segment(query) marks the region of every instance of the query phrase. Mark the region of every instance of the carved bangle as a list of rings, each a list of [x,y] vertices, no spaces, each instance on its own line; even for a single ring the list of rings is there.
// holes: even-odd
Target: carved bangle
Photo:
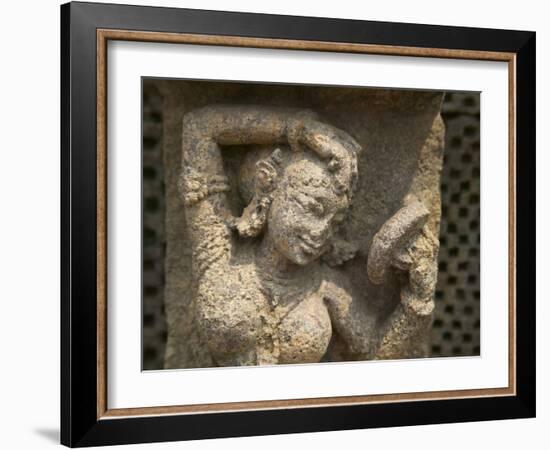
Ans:
[[[412,313],[416,316],[422,317],[426,317],[430,316],[433,312],[435,308],[435,304],[433,299],[424,300],[416,298],[416,296],[412,293],[408,287],[404,287],[401,292],[401,303],[405,309]]]
[[[179,184],[179,188],[184,200],[185,206],[191,206],[203,200],[210,195],[229,191],[230,188],[227,177],[223,175],[210,175],[197,172],[190,172],[181,176]]]

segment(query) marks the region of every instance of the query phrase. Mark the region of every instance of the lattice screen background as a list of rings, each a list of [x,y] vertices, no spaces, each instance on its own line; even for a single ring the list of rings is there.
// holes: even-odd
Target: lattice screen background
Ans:
[[[439,272],[436,294],[436,307],[432,338],[432,356],[449,356],[480,355],[480,283],[479,279],[480,267],[479,259],[480,227],[480,173],[479,94],[447,93],[444,100],[442,115],[446,125],[446,144],[443,170],[441,179],[442,215],[440,234]]]
[[[432,336],[432,356],[463,356],[480,354],[479,311],[480,292],[479,275],[480,160],[479,155],[479,95],[467,93],[447,93],[444,98],[443,115],[446,126],[446,144],[444,166],[441,181],[442,203],[442,215],[440,236],[439,275],[436,296],[436,308]],[[143,369],[162,369],[167,334],[163,303],[165,239],[164,228],[164,192],[162,158],[162,98],[153,83],[144,80],[143,91],[143,344]]]
[[[162,369],[164,352],[167,335],[164,307],[163,291],[164,287],[164,261],[166,242],[164,231],[164,179],[162,159],[162,99],[155,87],[144,80],[143,87],[143,292],[143,369]]]

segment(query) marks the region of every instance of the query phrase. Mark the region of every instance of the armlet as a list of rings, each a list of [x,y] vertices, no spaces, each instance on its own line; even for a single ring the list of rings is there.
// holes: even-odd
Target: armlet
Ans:
[[[192,170],[181,174],[179,182],[179,189],[186,206],[192,206],[203,200],[213,194],[225,192],[229,191],[230,189],[227,177],[224,175],[211,175]]]

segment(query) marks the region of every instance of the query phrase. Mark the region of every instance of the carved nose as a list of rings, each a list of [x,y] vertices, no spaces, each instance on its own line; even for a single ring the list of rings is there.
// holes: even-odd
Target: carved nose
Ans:
[[[327,221],[321,225],[317,227],[309,229],[309,235],[313,238],[317,240],[323,237],[327,232],[330,226],[329,222]]]

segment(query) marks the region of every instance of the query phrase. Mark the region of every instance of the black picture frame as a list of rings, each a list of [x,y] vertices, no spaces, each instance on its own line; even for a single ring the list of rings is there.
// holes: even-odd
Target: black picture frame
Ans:
[[[73,447],[321,431],[535,417],[535,125],[535,48],[536,36],[533,32],[303,17],[72,2],[61,6],[61,338],[61,444]],[[504,396],[281,409],[130,417],[113,419],[98,417],[97,248],[97,134],[97,82],[96,77],[97,29],[129,30],[325,42],[511,53],[515,54],[516,118],[515,136],[516,222],[516,362],[515,367],[516,395]]]

